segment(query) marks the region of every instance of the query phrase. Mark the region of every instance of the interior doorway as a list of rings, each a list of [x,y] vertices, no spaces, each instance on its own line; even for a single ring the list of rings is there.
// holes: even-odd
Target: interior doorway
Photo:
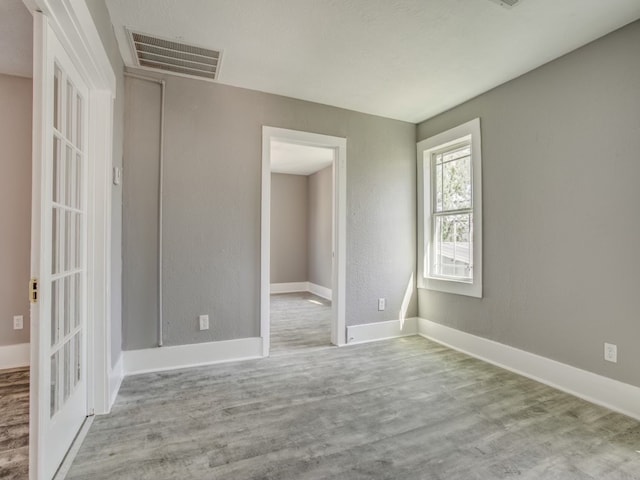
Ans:
[[[331,313],[333,254],[333,171],[335,152],[333,148],[312,146],[273,141],[271,145],[271,213],[270,290],[271,355],[287,353],[331,345]]]
[[[283,353],[326,345],[344,345],[346,336],[344,300],[345,274],[346,139],[311,133],[263,126],[262,208],[261,247],[261,335],[263,342],[263,355]]]

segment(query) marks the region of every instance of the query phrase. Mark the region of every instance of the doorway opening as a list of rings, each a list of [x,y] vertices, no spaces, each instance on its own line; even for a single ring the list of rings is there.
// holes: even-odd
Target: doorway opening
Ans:
[[[262,208],[261,247],[261,334],[263,344],[263,355],[289,353],[306,349],[331,345],[344,345],[346,336],[344,299],[345,275],[346,139],[305,132],[263,126]]]
[[[299,350],[330,345],[333,254],[333,179],[334,149],[273,141],[271,145],[271,224],[270,289],[271,355],[294,352]]]

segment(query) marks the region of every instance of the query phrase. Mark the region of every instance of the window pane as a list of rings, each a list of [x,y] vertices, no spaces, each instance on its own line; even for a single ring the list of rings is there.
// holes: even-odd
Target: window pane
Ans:
[[[473,252],[472,243],[472,213],[453,215],[444,215],[435,217],[433,251],[433,274],[439,276],[472,279]]]
[[[72,200],[73,178],[73,159],[74,157],[72,148],[68,144],[66,147],[65,168],[64,177],[64,204],[68,206],[73,206]]]
[[[64,212],[64,226],[65,224],[64,233],[64,271],[69,271],[72,267],[72,261],[73,247],[72,243],[74,239],[74,227],[75,225],[72,217],[72,213],[67,211],[68,212]]]
[[[80,381],[81,377],[81,332],[78,332],[74,337],[74,386]]]
[[[50,367],[51,371],[50,378],[50,416],[52,417],[57,412],[58,408],[58,395],[59,389],[58,378],[59,350],[50,357]]]
[[[64,336],[70,335],[71,327],[71,313],[71,303],[73,298],[73,294],[71,282],[71,277],[65,277],[63,280],[63,328]]]
[[[60,318],[58,306],[58,281],[53,281],[51,285],[51,346],[55,345],[58,341],[59,327]]]
[[[83,102],[82,98],[78,92],[76,99],[76,144],[77,148],[81,150],[83,147],[82,134],[83,136],[83,130],[82,126],[83,118],[82,114]]]
[[[59,236],[60,226],[59,224],[60,218],[58,210],[55,206],[52,211],[52,247],[51,258],[52,260],[51,273],[54,274],[58,273],[60,269],[59,244]]]
[[[79,209],[83,209],[82,200],[82,158],[80,154],[76,154],[76,160],[75,167],[76,165],[75,186],[75,191],[76,189],[75,198],[76,200],[75,207]]]
[[[471,166],[470,149],[469,145],[436,156],[434,173],[435,181],[435,212],[464,209],[472,207]]]
[[[69,341],[64,345],[63,352],[63,363],[62,367],[63,385],[63,400],[65,403],[70,394],[71,390],[71,384],[73,373],[72,374],[71,353],[71,341]]]
[[[82,219],[81,214],[75,214],[75,237],[74,264],[74,268],[77,269],[81,268],[82,254],[82,226],[81,221]]]
[[[62,73],[60,69],[56,63],[54,70],[53,105],[53,120],[54,128],[60,130],[60,118],[61,110],[60,106],[61,98],[61,94],[60,90],[61,86],[61,79]]]
[[[435,171],[435,184],[436,182],[435,193],[436,193],[435,198],[436,211],[443,211],[443,203],[442,180],[442,173],[443,169],[442,164],[437,164]]]
[[[80,273],[75,274],[74,287],[74,316],[73,327],[76,328],[80,326],[81,316],[82,302],[81,304],[82,296],[82,274]]]
[[[66,137],[69,141],[73,141],[73,115],[74,117],[73,101],[75,96],[74,91],[73,85],[67,80],[66,101],[66,106],[65,110],[66,118],[66,128],[64,133]]]
[[[52,169],[53,167],[52,182],[52,196],[53,202],[61,202],[60,197],[61,170],[60,147],[60,142],[58,138],[54,136],[53,143],[53,162]]]

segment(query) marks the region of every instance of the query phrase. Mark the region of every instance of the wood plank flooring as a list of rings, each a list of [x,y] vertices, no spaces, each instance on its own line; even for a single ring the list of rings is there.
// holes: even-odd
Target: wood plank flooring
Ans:
[[[0,370],[0,480],[28,479],[29,411],[29,368],[24,368],[6,370]]]
[[[309,349],[327,347],[331,346],[331,302],[308,292],[271,295],[271,307],[270,311],[271,329],[271,343],[270,347],[271,355],[275,355],[298,352]]]
[[[640,423],[416,336],[340,348],[321,349],[259,360],[128,377],[124,381],[111,415],[96,418],[67,479],[154,479],[282,479],[452,479],[588,479],[607,480],[640,479]]]

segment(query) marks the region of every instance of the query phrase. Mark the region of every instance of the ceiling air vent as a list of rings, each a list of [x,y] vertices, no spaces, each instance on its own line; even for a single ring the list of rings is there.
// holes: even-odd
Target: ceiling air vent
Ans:
[[[209,80],[217,80],[222,52],[178,42],[167,40],[136,32],[130,31],[130,37],[139,66],[148,69],[158,70],[175,74],[201,78]]]

